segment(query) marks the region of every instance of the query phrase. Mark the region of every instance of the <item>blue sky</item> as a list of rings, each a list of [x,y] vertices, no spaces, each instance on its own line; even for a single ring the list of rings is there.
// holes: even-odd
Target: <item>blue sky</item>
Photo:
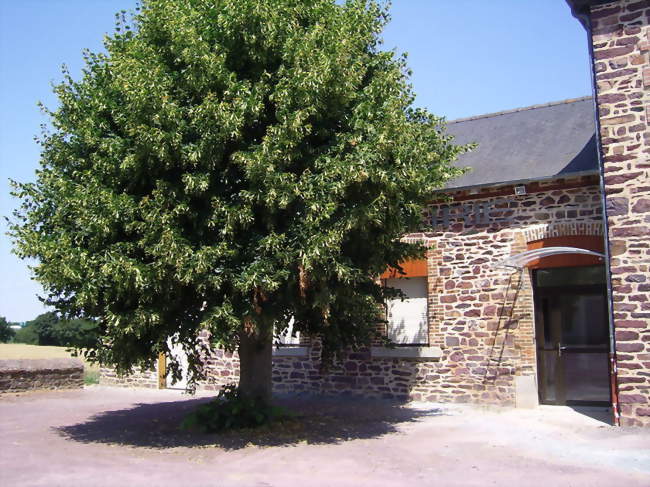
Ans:
[[[393,0],[392,19],[384,34],[386,48],[409,53],[409,65],[413,71],[412,81],[417,95],[416,103],[436,114],[452,119],[587,95],[592,93],[585,31],[571,15],[565,0]],[[32,141],[45,119],[36,106],[39,100],[52,109],[57,105],[51,91],[51,82],[61,80],[60,65],[66,63],[76,78],[81,68],[81,49],[101,50],[102,35],[112,31],[115,11],[134,9],[136,0],[1,0],[0,6],[0,215],[9,216],[16,203],[9,195],[8,178],[20,181],[33,181],[39,158],[38,146]],[[5,234],[4,218],[0,225],[0,315],[11,321],[26,321],[45,310],[35,296],[41,292],[40,286],[31,280],[26,264],[10,253],[11,245]]]

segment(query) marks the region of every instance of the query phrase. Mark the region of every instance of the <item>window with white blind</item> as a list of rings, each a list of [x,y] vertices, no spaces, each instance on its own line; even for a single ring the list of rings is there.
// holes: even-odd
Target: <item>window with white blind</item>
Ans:
[[[276,327],[277,337],[276,343],[280,346],[295,345],[300,345],[300,332],[294,332],[293,328],[294,324],[294,320],[292,317],[288,324],[282,329],[280,329],[280,325]]]
[[[395,298],[388,300],[387,305],[388,336],[395,344],[410,345],[422,345],[428,343],[427,283],[427,277],[412,277],[410,278],[394,278],[386,279],[386,286],[398,289],[405,295],[405,299]]]

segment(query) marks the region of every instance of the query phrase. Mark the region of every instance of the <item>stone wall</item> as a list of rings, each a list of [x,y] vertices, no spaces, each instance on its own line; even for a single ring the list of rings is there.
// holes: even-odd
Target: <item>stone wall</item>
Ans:
[[[529,271],[521,273],[493,267],[499,260],[526,250],[528,242],[550,237],[577,235],[602,235],[600,192],[595,175],[583,177],[529,184],[527,195],[515,196],[513,187],[488,188],[481,194],[457,193],[455,202],[433,205],[427,217],[430,230],[407,238],[428,244],[429,316],[429,346],[441,352],[435,357],[379,357],[371,349],[347,353],[327,370],[322,369],[319,342],[306,343],[308,352],[305,356],[273,356],[273,383],[275,392],[360,395],[368,397],[454,402],[476,402],[514,405],[517,400],[515,377],[529,377],[534,386],[536,371],[532,290]],[[215,388],[237,379],[237,358],[217,350],[206,362],[211,379],[200,387]]]
[[[514,196],[514,187],[488,188],[481,194],[457,193],[454,202],[432,206],[427,217],[431,231],[409,236],[409,240],[419,240],[428,244],[429,316],[429,345],[441,348],[441,357],[435,360],[373,357],[370,351],[353,352],[328,371],[320,371],[318,343],[312,347],[310,357],[274,359],[274,387],[281,392],[303,392],[362,394],[367,396],[435,401],[495,403],[513,405],[517,402],[515,377],[529,377],[534,384],[536,371],[534,336],[534,314],[530,273],[494,268],[495,263],[509,256],[526,250],[528,242],[548,237],[571,235],[602,235],[600,191],[595,176],[528,184],[528,195]]]
[[[621,0],[594,7],[591,11],[592,36],[598,109],[600,124],[609,235],[618,367],[619,400],[621,404],[622,425],[650,425],[650,160],[650,132],[648,128],[650,112],[650,5],[649,1]]]
[[[84,384],[83,374],[84,370],[83,363],[77,359],[20,359],[16,360],[0,360],[0,393],[10,393],[34,390],[71,389],[82,388]]]
[[[199,381],[196,385],[197,390],[207,390],[216,391],[225,385],[239,382],[239,360],[237,354],[218,349],[213,349],[203,359],[204,370],[207,377],[206,380]],[[137,370],[126,376],[118,376],[114,369],[109,367],[101,367],[100,372],[100,384],[109,386],[141,388],[160,388],[158,368],[162,366],[160,360],[152,370]],[[199,335],[199,341],[205,344],[209,341],[209,334],[206,330]]]
[[[280,393],[302,393],[324,395],[342,395],[405,400],[409,399],[437,401],[441,400],[454,401],[463,401],[462,387],[452,381],[446,385],[447,394],[430,395],[430,384],[439,381],[442,368],[438,362],[413,358],[390,358],[373,356],[370,349],[346,353],[337,361],[326,369],[322,369],[320,360],[321,346],[316,340],[310,347],[308,355],[303,357],[275,357],[273,361],[273,391]]]
[[[125,377],[119,377],[113,368],[102,367],[100,370],[100,384],[109,386],[126,387],[151,388],[159,388],[157,369],[151,370],[137,371]]]
[[[229,384],[238,382],[239,378],[239,358],[237,353],[217,349],[211,351],[203,360],[205,374],[207,379],[198,383],[196,388],[204,390],[218,390],[222,387]],[[209,341],[209,333],[205,331],[201,333],[200,340],[207,344]]]
[[[454,203],[433,206],[429,215],[430,225],[436,231],[422,234],[422,238],[432,239],[434,244],[430,254],[430,298],[433,302],[433,313],[430,317],[430,340],[443,348],[444,354],[441,363],[443,374],[441,383],[431,393],[442,394],[441,386],[447,381],[456,382],[473,388],[467,394],[473,402],[494,402],[512,404],[516,401],[514,378],[524,376],[534,382],[536,373],[535,328],[531,276],[529,271],[519,272],[503,268],[495,268],[494,264],[510,256],[527,250],[528,243],[550,237],[602,234],[600,191],[594,176],[528,184],[526,196],[515,196],[512,186],[497,191],[485,189],[485,194],[456,193]]]

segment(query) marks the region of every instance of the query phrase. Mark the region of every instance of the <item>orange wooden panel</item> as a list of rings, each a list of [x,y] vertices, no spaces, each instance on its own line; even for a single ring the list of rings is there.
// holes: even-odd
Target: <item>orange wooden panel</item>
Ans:
[[[405,274],[400,274],[398,270],[394,268],[387,269],[381,276],[382,279],[394,278],[427,277],[427,263],[426,259],[421,259],[419,260],[414,260],[406,261],[400,264]]]
[[[601,236],[564,236],[560,237],[551,237],[544,239],[533,241],[528,243],[528,250],[532,250],[549,247],[574,247],[604,253],[604,238]],[[586,266],[603,264],[603,259],[595,256],[582,255],[576,254],[562,254],[538,259],[527,264],[527,268],[534,269],[560,267]]]

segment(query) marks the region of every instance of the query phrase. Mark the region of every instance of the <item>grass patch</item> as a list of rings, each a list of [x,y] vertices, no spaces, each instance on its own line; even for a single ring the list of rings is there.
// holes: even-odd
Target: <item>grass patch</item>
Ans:
[[[32,345],[15,343],[0,344],[0,359],[41,359],[64,358],[79,358],[84,364],[84,381],[86,385],[99,383],[99,366],[96,364],[91,364],[85,361],[82,356],[77,357],[73,357],[66,347]]]
[[[84,370],[84,385],[90,385],[99,384],[100,373],[98,369],[92,369],[85,365]]]
[[[67,351],[66,347],[32,345],[16,343],[10,343],[8,344],[0,344],[0,359],[39,359],[62,358],[70,358],[71,354]]]

